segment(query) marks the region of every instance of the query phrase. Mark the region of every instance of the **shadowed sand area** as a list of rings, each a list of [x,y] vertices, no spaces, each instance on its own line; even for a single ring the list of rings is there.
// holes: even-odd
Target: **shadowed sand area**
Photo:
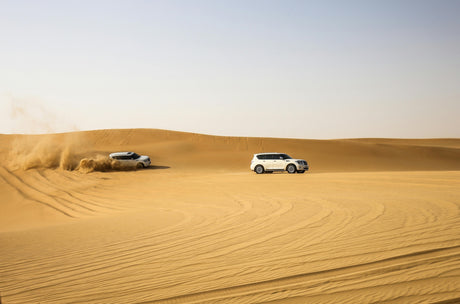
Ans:
[[[0,292],[2,304],[21,303],[436,303],[460,303],[460,139],[372,139],[316,140],[222,137],[158,130],[135,130],[107,130],[48,135],[0,135]],[[309,162],[312,171],[304,174],[281,173],[258,175],[248,170],[252,155],[259,152],[284,152]],[[114,151],[133,151],[151,156],[152,167],[145,170],[124,171],[95,169],[91,172],[79,169],[80,159],[99,159]]]

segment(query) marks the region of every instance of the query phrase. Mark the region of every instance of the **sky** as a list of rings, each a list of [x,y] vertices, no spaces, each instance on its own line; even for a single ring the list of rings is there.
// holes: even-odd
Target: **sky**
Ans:
[[[128,1],[14,1],[0,0],[0,133],[43,133],[116,128],[156,128],[217,135],[328,139],[333,138],[381,137],[411,138],[460,137],[460,1],[389,0],[381,1],[208,0]]]

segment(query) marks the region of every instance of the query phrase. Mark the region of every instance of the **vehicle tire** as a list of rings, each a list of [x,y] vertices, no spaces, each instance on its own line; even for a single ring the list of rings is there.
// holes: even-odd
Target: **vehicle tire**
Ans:
[[[141,169],[145,167],[144,166],[143,163],[137,163],[136,166],[137,169]]]
[[[291,174],[296,173],[297,170],[296,169],[295,165],[291,164],[287,166],[287,169],[286,167],[287,172]]]
[[[264,167],[261,165],[257,165],[254,170],[257,174],[261,174],[264,173]]]
[[[296,172],[300,174],[305,173],[305,170],[299,170]]]

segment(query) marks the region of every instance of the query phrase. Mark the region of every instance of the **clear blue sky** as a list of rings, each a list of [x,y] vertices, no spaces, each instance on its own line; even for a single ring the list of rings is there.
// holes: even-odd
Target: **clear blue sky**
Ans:
[[[388,137],[460,137],[460,1],[288,1],[188,1],[4,1],[0,2],[0,133],[37,132],[54,132],[108,128],[159,128],[222,135],[313,138]]]

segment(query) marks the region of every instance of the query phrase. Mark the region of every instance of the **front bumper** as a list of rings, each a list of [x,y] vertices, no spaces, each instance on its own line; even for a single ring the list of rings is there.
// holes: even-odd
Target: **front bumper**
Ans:
[[[308,165],[298,164],[297,165],[297,170],[303,171],[307,171],[309,170],[309,166]]]

